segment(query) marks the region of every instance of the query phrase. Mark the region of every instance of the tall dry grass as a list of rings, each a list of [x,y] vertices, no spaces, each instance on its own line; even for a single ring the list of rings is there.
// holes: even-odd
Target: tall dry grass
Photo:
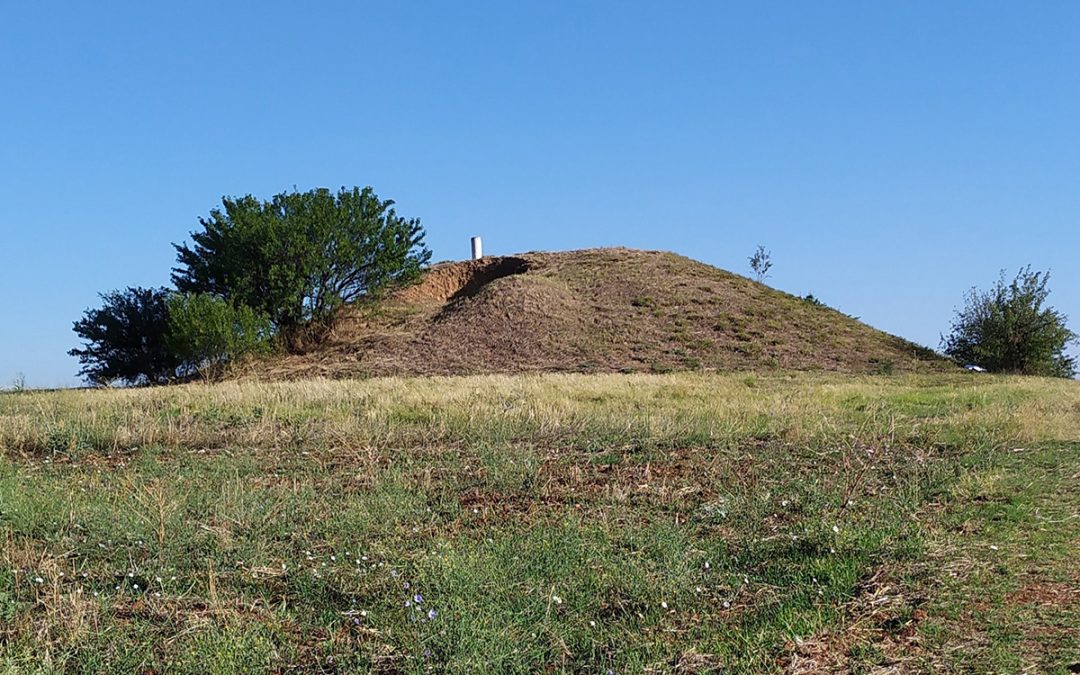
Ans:
[[[840,436],[856,443],[950,445],[958,438],[995,443],[1080,440],[1080,384],[1065,380],[958,375],[914,375],[891,377],[859,377],[828,375],[675,374],[671,375],[564,375],[397,378],[196,384],[164,388],[11,393],[0,396],[0,449],[9,455],[47,453],[72,456],[84,453],[122,452],[140,448],[289,448],[326,449],[475,443],[530,442],[588,444],[597,442],[661,446],[716,446],[755,440],[777,440],[794,444],[834,443]]]

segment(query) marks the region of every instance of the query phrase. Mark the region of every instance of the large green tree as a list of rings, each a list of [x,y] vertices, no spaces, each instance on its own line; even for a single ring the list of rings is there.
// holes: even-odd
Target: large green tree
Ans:
[[[949,334],[942,341],[944,352],[961,363],[977,365],[991,372],[1067,377],[1073,377],[1076,372],[1076,360],[1067,354],[1067,346],[1078,338],[1067,326],[1067,317],[1053,308],[1045,306],[1048,295],[1049,273],[1032,272],[1030,266],[1022,269],[1011,282],[1006,280],[1004,273],[988,292],[973,288],[966,297],[965,307],[957,312]]]
[[[416,277],[430,258],[420,221],[398,216],[391,200],[380,200],[370,187],[332,190],[322,189],[278,194],[266,202],[253,197],[223,198],[221,207],[200,220],[201,230],[191,234],[193,245],[175,244],[179,264],[172,277],[178,291],[216,295],[236,306],[247,306],[265,314],[285,336],[308,323],[325,324],[339,306],[396,282]]]

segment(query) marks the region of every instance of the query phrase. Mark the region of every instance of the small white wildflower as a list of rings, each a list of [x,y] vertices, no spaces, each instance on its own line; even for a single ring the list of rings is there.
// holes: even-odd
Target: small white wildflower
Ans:
[[[594,620],[590,620],[589,623],[590,627],[596,627],[596,623]]]
[[[42,584],[44,580],[43,581],[42,577],[38,576],[39,577],[35,577],[34,581],[39,584]]]
[[[668,603],[667,605],[666,601],[662,601],[661,603],[661,607],[664,609],[667,609],[668,607]]]
[[[995,551],[999,550],[998,546],[994,545],[990,545],[990,549]]]
[[[832,527],[832,531],[835,533],[839,533],[840,531],[839,527],[837,525],[833,525]]]
[[[724,601],[723,603],[723,607],[726,608],[730,608],[730,606],[731,606],[729,601]]]
[[[556,603],[557,604],[562,604],[563,601],[562,598],[556,595],[552,595],[551,597],[552,601]]]

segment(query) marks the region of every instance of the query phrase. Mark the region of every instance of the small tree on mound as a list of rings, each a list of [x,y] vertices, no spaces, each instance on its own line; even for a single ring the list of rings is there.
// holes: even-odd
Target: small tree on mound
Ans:
[[[758,282],[761,283],[767,278],[772,267],[771,253],[763,246],[759,244],[753,256],[749,257],[748,260]]]
[[[1044,304],[1048,296],[1049,273],[1032,272],[1030,266],[1020,270],[1015,279],[1007,283],[1003,272],[994,287],[985,293],[973,288],[966,297],[965,307],[957,312],[949,335],[941,340],[945,353],[962,364],[973,364],[992,372],[999,372],[1062,377],[1072,377],[1076,374],[1075,359],[1066,354],[1066,348],[1078,337],[1066,327],[1067,317]]]
[[[86,310],[82,319],[74,323],[74,330],[84,341],[84,348],[70,350],[69,354],[78,358],[82,367],[79,374],[95,384],[108,384],[115,381],[121,381],[131,384],[162,384],[176,377],[181,361],[166,345],[165,336],[169,328],[167,301],[169,290],[162,288],[131,287],[100,295],[103,305],[99,308]]]
[[[192,233],[193,246],[176,245],[179,266],[174,269],[173,281],[180,292],[207,293],[223,298],[235,306],[248,306],[266,315],[287,339],[305,324],[325,324],[339,306],[380,289],[388,284],[415,278],[430,258],[420,221],[398,216],[391,200],[380,200],[370,187],[344,189],[334,193],[325,189],[278,194],[269,201],[260,201],[251,196],[222,199],[222,208],[211,211],[209,218],[200,219],[202,231]]]
[[[270,353],[272,346],[272,328],[268,317],[248,307],[236,307],[221,298],[205,294],[174,293],[167,300],[169,329],[165,338],[170,352],[182,361],[184,374],[201,373],[212,376],[218,374],[226,364],[249,355]]]

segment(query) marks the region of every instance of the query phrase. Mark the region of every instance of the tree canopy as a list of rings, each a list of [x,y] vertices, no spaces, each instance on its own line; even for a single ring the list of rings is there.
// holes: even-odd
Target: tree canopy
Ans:
[[[1011,282],[1006,280],[1004,272],[994,286],[986,292],[973,288],[967,295],[964,309],[958,310],[949,334],[941,340],[945,353],[962,364],[972,364],[996,372],[1065,377],[1073,377],[1076,373],[1075,359],[1066,353],[1067,346],[1077,339],[1077,335],[1067,328],[1067,316],[1045,305],[1048,295],[1049,273],[1033,272],[1030,267],[1022,268]]]
[[[103,307],[86,310],[83,318],[74,323],[74,331],[84,342],[83,348],[70,349],[69,354],[78,358],[81,365],[80,375],[95,384],[106,384],[119,380],[134,384],[162,384],[174,378],[182,360],[168,348],[165,337],[169,327],[167,301],[170,292],[164,288],[130,287],[101,295]]]
[[[342,189],[335,193],[324,189],[279,194],[264,202],[253,197],[223,198],[221,209],[212,210],[208,218],[200,218],[201,231],[191,233],[193,245],[175,244],[179,266],[173,269],[173,283],[180,292],[212,294],[226,299],[235,306],[248,306],[268,316],[278,331],[291,331],[309,322],[325,323],[339,306],[380,289],[390,283],[415,278],[430,258],[420,221],[398,216],[391,200],[380,200],[370,187]]]

